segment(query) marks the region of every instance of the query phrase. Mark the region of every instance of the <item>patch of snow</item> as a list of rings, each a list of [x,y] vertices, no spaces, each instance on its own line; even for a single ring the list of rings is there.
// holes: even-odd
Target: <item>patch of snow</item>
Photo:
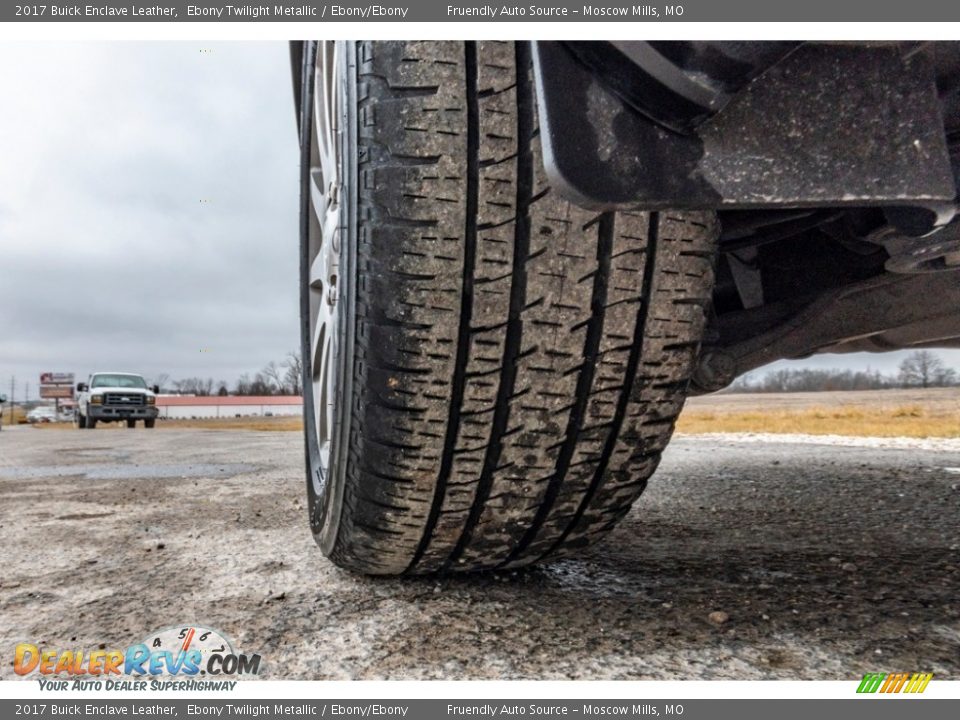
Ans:
[[[833,435],[820,435],[785,433],[706,433],[697,435],[677,433],[676,437],[692,438],[697,437],[720,442],[754,443],[808,444],[866,448],[920,450],[939,452],[960,452],[960,439],[956,438],[867,437],[860,437]],[[960,473],[960,468],[951,468],[947,471]]]

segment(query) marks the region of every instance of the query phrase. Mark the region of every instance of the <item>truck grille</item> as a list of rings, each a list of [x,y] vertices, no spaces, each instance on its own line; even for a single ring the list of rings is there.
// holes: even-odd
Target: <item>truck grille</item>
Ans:
[[[105,405],[125,407],[135,407],[144,405],[144,397],[142,394],[130,393],[107,393],[105,396]]]

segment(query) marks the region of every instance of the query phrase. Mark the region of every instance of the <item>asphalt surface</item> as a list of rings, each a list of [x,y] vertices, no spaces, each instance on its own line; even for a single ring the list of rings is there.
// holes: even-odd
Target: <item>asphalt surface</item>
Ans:
[[[161,627],[197,623],[223,630],[240,650],[263,655],[263,677],[275,679],[525,678],[530,679],[849,679],[868,671],[925,671],[960,680],[960,444],[891,449],[716,436],[676,438],[644,497],[616,532],[581,557],[517,573],[399,580],[356,577],[329,564],[312,542],[303,509],[302,449],[298,433],[188,430],[38,430],[7,427],[0,435],[0,654],[5,658],[0,678],[11,679],[13,646],[22,640],[60,648],[125,647]]]

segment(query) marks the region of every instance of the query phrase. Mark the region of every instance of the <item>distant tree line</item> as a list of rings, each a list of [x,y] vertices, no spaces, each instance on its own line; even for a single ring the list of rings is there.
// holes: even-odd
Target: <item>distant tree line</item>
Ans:
[[[161,393],[203,396],[264,396],[301,395],[303,390],[301,381],[302,361],[299,353],[291,351],[281,363],[271,361],[254,374],[243,373],[231,387],[225,380],[215,381],[211,378],[190,377],[179,379],[172,379],[169,374],[162,373],[153,378],[152,383],[160,387]]]
[[[884,374],[876,370],[822,369],[782,369],[768,372],[759,378],[752,374],[747,374],[737,379],[730,387],[730,392],[801,392],[871,390],[898,388],[916,388],[949,387],[960,385],[960,378],[955,370],[946,366],[939,356],[928,350],[920,350],[912,353],[903,360],[895,374]]]
[[[949,368],[937,354],[928,350],[919,350],[910,354],[901,362],[896,373],[884,374],[877,370],[821,369],[783,369],[770,371],[758,378],[753,372],[740,377],[729,388],[729,392],[800,392],[874,390],[901,388],[951,387],[960,385],[960,377],[955,369]],[[281,363],[271,361],[254,374],[244,373],[230,386],[226,381],[195,377],[173,379],[167,374],[158,374],[151,383],[159,385],[162,393],[204,396],[218,395],[257,396],[302,395],[303,390],[301,379],[302,361],[299,353],[291,351]]]

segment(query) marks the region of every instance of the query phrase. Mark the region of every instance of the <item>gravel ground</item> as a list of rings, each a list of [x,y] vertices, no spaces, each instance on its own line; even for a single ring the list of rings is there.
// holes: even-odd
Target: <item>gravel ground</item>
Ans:
[[[466,577],[389,580],[351,576],[328,563],[312,543],[303,506],[300,436],[296,433],[192,430],[87,432],[9,428],[0,433],[0,651],[6,659],[0,677],[11,678],[13,645],[25,640],[63,648],[125,647],[155,629],[190,622],[220,628],[241,651],[262,653],[266,679],[482,678],[578,679],[851,679],[866,671],[933,671],[940,678],[960,679],[960,449],[950,446],[832,445],[806,438],[677,437],[643,499],[616,532],[582,557],[523,572]]]

